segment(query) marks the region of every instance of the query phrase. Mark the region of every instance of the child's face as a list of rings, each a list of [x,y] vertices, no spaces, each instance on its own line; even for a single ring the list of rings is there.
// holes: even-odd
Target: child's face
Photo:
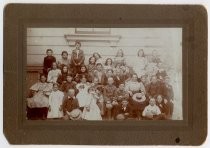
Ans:
[[[94,78],[93,82],[94,84],[98,84],[99,82],[98,78]]]
[[[110,59],[107,60],[107,65],[111,65],[112,64],[112,60]]]
[[[90,60],[90,63],[93,64],[97,61],[96,60],[93,56]]]
[[[123,55],[123,53],[120,49],[117,54],[117,57],[122,57]]]
[[[78,49],[80,49],[80,44],[78,43],[76,43],[76,49],[80,50]]]
[[[72,82],[72,78],[73,79],[71,76],[67,76],[67,82]]]
[[[120,90],[124,90],[125,87],[124,84],[120,84],[119,87]]]
[[[85,72],[86,70],[86,68],[85,67],[81,67],[81,72]]]
[[[54,69],[57,69],[57,64],[54,62],[52,65],[53,70]]]
[[[117,76],[120,76],[121,75],[121,71],[119,70],[117,70],[116,73]]]
[[[52,51],[47,51],[47,56],[52,56]]]
[[[114,81],[113,78],[108,78],[108,84],[111,85],[115,82]]]
[[[160,95],[158,96],[157,97],[157,102],[160,103],[161,103],[163,99],[162,98]]]
[[[68,96],[72,97],[75,96],[75,90],[73,89],[69,89],[68,92]]]
[[[98,65],[97,68],[100,72],[102,70],[102,66],[100,65]]]
[[[157,79],[154,75],[154,78],[153,76],[151,82],[154,83],[158,82],[157,81]]]
[[[107,70],[107,75],[110,76],[114,75],[113,74],[111,70],[109,70],[108,72]]]
[[[96,59],[99,59],[100,57],[98,53],[95,53],[94,56]]]
[[[40,80],[42,83],[46,82],[46,77],[45,76],[41,76]]]
[[[132,78],[133,81],[137,81],[138,78],[137,75],[133,75]]]
[[[90,90],[89,88],[89,93],[92,94],[94,94],[95,93],[95,89],[91,88]]]
[[[63,59],[67,59],[68,58],[68,54],[64,53],[63,52],[62,57]]]
[[[142,57],[143,55],[143,51],[141,49],[139,52],[139,56]]]
[[[53,87],[53,91],[57,91],[58,89],[58,85],[54,85]]]
[[[122,104],[123,106],[127,106],[128,105],[128,101],[124,100],[123,99]]]
[[[156,102],[155,103],[155,99],[151,98],[153,99],[150,99],[149,104],[152,106],[154,106]]]
[[[63,68],[63,72],[67,73],[68,71],[68,69],[65,65]]]
[[[144,83],[146,82],[146,78],[145,77],[141,77],[141,82]]]
[[[82,80],[81,81],[82,83],[86,83],[86,78],[84,77],[80,79]]]

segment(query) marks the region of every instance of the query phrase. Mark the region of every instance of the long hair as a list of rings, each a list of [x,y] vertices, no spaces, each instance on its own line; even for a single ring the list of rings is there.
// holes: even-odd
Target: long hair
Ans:
[[[139,54],[142,50],[143,55],[142,53],[141,57],[145,57],[145,54],[143,49],[139,49],[138,51],[138,55],[137,53],[138,57],[140,57],[140,54]]]

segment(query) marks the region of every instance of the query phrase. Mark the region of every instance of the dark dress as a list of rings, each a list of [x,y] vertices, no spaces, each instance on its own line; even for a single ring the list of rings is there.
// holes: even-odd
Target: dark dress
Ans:
[[[46,75],[48,75],[49,70],[51,69],[53,61],[54,62],[56,62],[56,58],[53,56],[47,56],[44,58],[44,62],[43,66],[44,68],[43,69],[43,73]]]

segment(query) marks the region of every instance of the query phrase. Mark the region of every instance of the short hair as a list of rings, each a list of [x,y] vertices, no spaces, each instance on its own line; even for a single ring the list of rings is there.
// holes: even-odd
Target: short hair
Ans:
[[[53,50],[52,49],[48,49],[47,48],[46,53],[49,51],[53,52]]]
[[[100,66],[99,65],[103,67],[104,66],[100,63],[97,63],[96,66]]]
[[[66,54],[68,55],[68,52],[66,51],[62,51],[61,55]]]
[[[75,41],[75,45],[78,44],[81,46],[81,42],[79,41]]]
[[[40,77],[40,80],[43,75],[46,79],[47,77],[45,74],[41,73],[39,79]]]

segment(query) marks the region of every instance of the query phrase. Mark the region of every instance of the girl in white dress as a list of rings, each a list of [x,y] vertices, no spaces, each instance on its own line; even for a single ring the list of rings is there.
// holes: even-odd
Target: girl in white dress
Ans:
[[[97,95],[94,87],[90,87],[88,90],[88,95],[84,98],[86,98],[85,102],[85,106],[83,111],[82,118],[86,120],[102,120],[101,113],[99,108],[97,104],[96,105],[98,98],[99,100],[99,96]]]
[[[58,78],[61,74],[61,70],[57,68],[57,63],[55,62],[52,63],[52,68],[49,72],[48,75],[47,82],[52,83],[56,83]]]
[[[83,109],[83,108],[86,104],[86,98],[88,94],[88,89],[90,85],[89,84],[88,82],[87,84],[87,77],[86,79],[85,75],[82,75],[80,79],[80,83],[77,84],[76,87],[79,91],[79,92],[76,96],[76,97],[78,100],[79,106],[82,111]]]
[[[143,49],[140,49],[138,52],[137,57],[135,61],[135,66],[134,64],[133,68],[135,72],[136,73],[137,73],[139,79],[142,75],[146,74],[145,73],[145,68],[147,64],[147,60],[144,53]]]
[[[64,95],[63,92],[59,91],[58,88],[58,84],[54,83],[56,84],[53,84],[53,90],[50,95],[49,98],[49,108],[47,118],[62,118],[63,116],[62,106],[63,100]]]

